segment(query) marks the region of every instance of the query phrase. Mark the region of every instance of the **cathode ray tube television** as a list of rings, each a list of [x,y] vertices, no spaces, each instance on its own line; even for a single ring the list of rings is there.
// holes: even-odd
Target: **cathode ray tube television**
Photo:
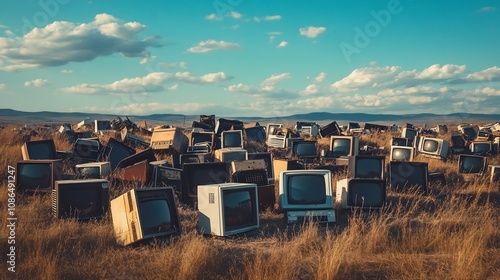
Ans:
[[[17,162],[16,169],[16,191],[21,192],[26,192],[30,193],[37,192],[50,192],[53,188],[55,181],[62,179],[63,169],[63,165],[61,160],[23,160]]]
[[[359,150],[359,137],[355,136],[331,136],[330,141],[330,151],[333,157],[348,156],[354,156],[358,154]]]
[[[369,179],[367,178],[381,179],[385,179],[384,172],[385,174],[385,156],[359,155],[355,156],[348,157],[348,178],[362,178]]]
[[[424,162],[412,162],[394,161],[389,163],[389,182],[392,191],[397,192],[402,192],[416,189],[419,193],[428,194],[428,163]]]
[[[391,146],[390,155],[390,161],[412,161],[414,160],[415,148],[411,147],[401,146]]]
[[[337,181],[336,189],[336,203],[343,209],[354,209],[369,210],[382,208],[386,199],[386,191],[385,180],[376,179],[347,178]]]

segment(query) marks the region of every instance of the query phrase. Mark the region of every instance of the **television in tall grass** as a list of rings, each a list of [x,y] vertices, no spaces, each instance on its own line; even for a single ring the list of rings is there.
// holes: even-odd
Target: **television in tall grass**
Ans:
[[[266,125],[266,134],[268,138],[269,136],[270,135],[276,135],[277,130],[283,127],[283,124],[271,123],[270,123]]]
[[[438,138],[421,137],[421,138],[418,145],[418,153],[428,157],[443,159],[444,159],[448,156],[449,144],[446,140]]]
[[[475,155],[485,156],[489,155],[493,153],[493,143],[490,141],[474,141],[469,145],[469,149],[472,154]]]
[[[75,173],[78,179],[103,179],[111,174],[111,166],[109,162],[95,162],[93,163],[77,164],[75,167]]]
[[[99,133],[99,131],[105,131],[112,130],[111,125],[111,121],[101,120],[94,120],[94,131],[95,133]]]
[[[156,188],[139,188],[133,189],[112,200],[110,204],[114,230],[117,243],[124,246],[141,243],[154,238],[167,238],[180,233],[181,229],[175,198],[174,192],[171,187],[160,187]]]
[[[213,161],[212,154],[210,153],[196,153],[192,152],[194,153],[187,153],[179,155],[172,155],[173,158],[177,156],[179,160],[173,160],[174,167],[177,168],[182,168],[182,165],[186,163],[196,163],[211,162]]]
[[[402,129],[401,138],[407,138],[409,141],[409,143],[413,143],[414,139],[418,136],[418,132],[416,129],[412,128],[404,128]]]
[[[96,162],[99,158],[101,151],[101,144],[98,138],[78,138],[75,142],[70,158],[75,164],[79,164],[92,162]]]
[[[307,140],[301,140],[297,141],[293,141],[291,147],[292,155],[300,159],[313,159],[318,157],[317,145],[317,141]]]
[[[118,167],[119,163],[124,159],[136,153],[136,150],[112,138],[110,138],[106,147],[105,147],[101,157],[101,161],[109,161],[111,165],[111,169],[114,170]]]
[[[229,163],[236,160],[247,160],[248,158],[248,151],[244,149],[236,148],[222,148],[224,149],[219,149],[215,151],[215,161],[224,162]]]
[[[252,127],[249,127],[244,129],[245,134],[247,141],[252,141],[260,143],[262,143],[266,141],[266,132],[264,127],[262,126],[256,126]]]
[[[242,183],[225,183],[219,184],[202,185],[198,189],[198,223],[197,227],[200,232],[206,235],[227,236],[244,233],[258,229],[259,225],[258,198],[256,184]]]
[[[52,213],[54,218],[85,220],[100,219],[106,214],[109,208],[109,194],[108,181],[101,179],[91,179],[89,180],[84,179],[80,180],[66,180],[56,181],[54,188],[52,191]]]
[[[341,180],[337,181],[336,188],[336,203],[343,209],[350,209],[373,210],[382,208],[386,199],[386,189],[385,180],[377,179],[349,178],[346,178]]]
[[[23,160],[40,160],[45,159],[43,160],[58,159],[57,154],[55,146],[53,139],[46,139],[48,140],[27,141],[22,145],[21,149]]]
[[[356,156],[352,156],[348,158],[348,178],[362,178],[366,179],[370,178],[377,179],[385,179],[384,172],[385,174],[385,156],[363,155],[358,155]]]
[[[286,212],[288,223],[297,223],[312,220],[322,223],[336,222],[335,212],[333,209],[332,182],[332,175],[330,170],[310,170],[293,170],[283,171],[280,173],[279,190],[279,209]]]
[[[391,146],[411,146],[408,138],[394,137],[391,140]]]
[[[193,206],[195,206],[197,201],[197,190],[199,185],[217,184],[229,182],[230,177],[228,171],[226,162],[207,162],[205,163],[187,163],[182,166],[182,190],[181,201],[186,204]]]
[[[230,130],[228,131],[223,131],[221,134],[221,148],[239,148],[243,149],[244,147],[243,134],[242,130]]]
[[[419,193],[426,194],[428,193],[428,163],[422,162],[413,162],[393,161],[389,163],[389,180],[390,186],[392,191],[396,192],[415,191]]]
[[[48,192],[52,191],[55,181],[62,179],[63,169],[63,165],[61,160],[23,160],[17,162],[16,169],[16,191],[21,192],[33,193],[38,192]]]
[[[333,157],[350,156],[354,156],[358,154],[359,150],[359,137],[355,136],[331,136],[330,141],[330,152]]]
[[[253,160],[262,159],[265,161],[266,165],[266,169],[267,173],[268,181],[273,181],[274,179],[273,157],[272,153],[266,152],[262,152],[264,153],[248,153],[248,160]]]
[[[486,171],[487,167],[487,157],[485,156],[469,155],[461,154],[460,156],[459,154],[458,165],[458,173],[461,174],[482,174]]]
[[[204,132],[192,132],[189,139],[189,146],[201,145],[202,144],[207,144],[211,147],[213,147],[215,142],[215,133],[213,132],[208,132],[202,131]]]
[[[153,187],[170,187],[174,188],[174,191],[180,195],[182,194],[182,185],[181,181],[182,175],[182,169],[175,168],[167,166],[161,165],[153,165]]]
[[[398,146],[391,146],[390,155],[390,161],[413,161],[414,159],[415,149],[414,147]]]

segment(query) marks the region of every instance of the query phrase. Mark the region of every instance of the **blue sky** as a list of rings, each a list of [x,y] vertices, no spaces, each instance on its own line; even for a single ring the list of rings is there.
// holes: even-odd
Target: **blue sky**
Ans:
[[[413,1],[407,0],[367,1],[327,1],[225,0],[203,1],[34,0],[20,1],[1,1],[0,23],[0,107],[26,111],[94,112],[121,115],[145,115],[158,113],[213,114],[220,116],[278,116],[312,112],[353,113],[430,113],[445,114],[457,112],[500,113],[500,1],[487,0],[469,1]]]

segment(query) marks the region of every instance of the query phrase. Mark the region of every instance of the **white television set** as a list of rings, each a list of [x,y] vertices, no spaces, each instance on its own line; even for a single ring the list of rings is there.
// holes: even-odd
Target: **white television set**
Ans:
[[[75,172],[78,178],[85,179],[83,178],[90,179],[101,179],[105,178],[111,174],[111,166],[110,162],[93,162],[91,163],[77,164],[75,167]]]
[[[285,148],[286,146],[286,140],[287,140],[286,136],[282,135],[268,135],[266,144],[267,144],[268,147],[281,148]]]
[[[415,149],[414,147],[400,146],[391,146],[390,155],[390,161],[414,161]]]
[[[449,145],[448,141],[439,138],[421,137],[418,144],[418,153],[428,157],[435,158],[444,159],[448,156]]]
[[[239,148],[243,149],[244,147],[243,132],[242,130],[229,130],[227,131],[223,131],[221,134],[221,148]]]
[[[227,236],[248,232],[258,229],[259,225],[259,217],[257,185],[250,183],[221,183],[223,184],[200,185],[197,192],[198,202],[198,223],[197,227],[200,232],[206,235]]]
[[[283,127],[283,124],[271,123],[270,123],[266,125],[266,134],[268,138],[269,136],[270,135],[274,135],[276,134],[276,130]]]
[[[336,221],[332,191],[332,175],[330,170],[317,170],[311,169],[309,170],[289,170],[280,172],[279,189],[279,210],[287,212],[287,217],[288,223],[300,223],[311,220],[321,223],[330,223]]]
[[[493,153],[493,143],[490,141],[472,141],[474,142],[470,143],[469,148],[470,152],[475,155],[485,156],[489,155]]]

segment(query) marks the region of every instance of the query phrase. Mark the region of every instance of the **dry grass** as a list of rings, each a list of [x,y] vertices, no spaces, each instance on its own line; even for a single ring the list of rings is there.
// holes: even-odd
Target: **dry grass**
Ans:
[[[389,194],[386,209],[368,214],[337,210],[337,223],[328,227],[315,224],[295,225],[288,226],[283,215],[269,211],[262,213],[260,232],[256,235],[227,238],[205,237],[196,232],[197,212],[179,204],[183,232],[179,237],[163,243],[156,242],[137,247],[121,247],[116,244],[110,215],[99,221],[81,223],[71,220],[52,220],[50,195],[30,196],[19,194],[16,198],[16,215],[18,219],[16,231],[16,279],[265,279],[500,279],[500,225],[499,220],[500,194],[498,186],[490,186],[486,180],[464,183],[456,173],[456,160],[444,161],[418,158],[429,163],[430,170],[444,171],[450,183],[426,197],[409,194]],[[20,159],[22,136],[5,129],[0,132],[1,143],[0,178],[0,252],[4,257],[8,252],[6,169]],[[362,136],[363,143],[379,146],[387,145],[390,135]],[[14,279],[13,275],[8,271],[6,261],[1,261],[0,279]],[[115,197],[132,187],[112,184],[111,196]],[[56,148],[63,150],[72,146],[63,140],[56,140]],[[498,156],[492,160],[498,162]]]

